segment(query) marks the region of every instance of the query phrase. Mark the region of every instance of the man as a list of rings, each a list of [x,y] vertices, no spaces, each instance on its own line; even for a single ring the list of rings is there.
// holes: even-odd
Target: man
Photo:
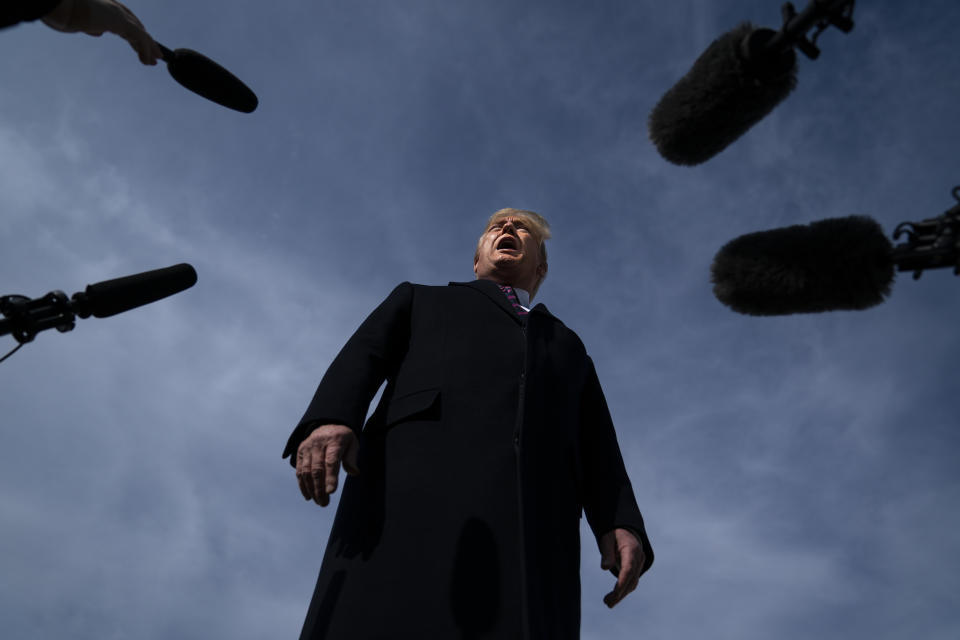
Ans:
[[[115,0],[5,0],[0,12],[0,28],[12,25],[22,21],[30,21],[42,18],[43,22],[55,30],[66,32],[83,32],[93,36],[99,36],[106,32],[112,32],[127,40],[143,64],[154,65],[161,56],[160,50],[137,17],[126,6]]]
[[[402,283],[363,323],[330,366],[304,416],[287,443],[283,457],[293,455],[302,495],[325,507],[336,488],[341,462],[348,474],[301,639],[342,638],[577,638],[579,634],[579,518],[584,511],[601,549],[601,566],[617,574],[616,588],[603,599],[611,607],[632,590],[653,559],[596,374],[580,340],[541,304],[528,308],[547,272],[545,241],[550,235],[545,219],[532,212],[506,208],[493,214],[478,244],[473,263],[477,281],[440,287]],[[363,427],[368,404],[383,381],[387,383],[378,407]]]

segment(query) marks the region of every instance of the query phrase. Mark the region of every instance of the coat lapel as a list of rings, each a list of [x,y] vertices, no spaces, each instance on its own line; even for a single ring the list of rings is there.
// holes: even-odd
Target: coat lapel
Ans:
[[[519,324],[523,322],[507,298],[503,293],[495,282],[488,280],[477,280],[468,282],[450,282],[449,286],[464,286],[476,290],[484,295]],[[552,319],[556,319],[542,302],[531,308],[530,313],[535,313],[542,314]]]
[[[469,282],[450,282],[449,286],[464,286],[472,289],[484,295],[519,324],[522,322],[520,318],[507,298],[503,293],[495,282],[488,280],[476,280]]]

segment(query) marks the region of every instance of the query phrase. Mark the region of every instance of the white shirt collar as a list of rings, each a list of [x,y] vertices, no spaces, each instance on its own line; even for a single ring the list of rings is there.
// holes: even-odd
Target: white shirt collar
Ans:
[[[523,308],[528,311],[530,310],[530,294],[526,290],[515,287],[514,286],[514,290],[517,296],[518,301]]]

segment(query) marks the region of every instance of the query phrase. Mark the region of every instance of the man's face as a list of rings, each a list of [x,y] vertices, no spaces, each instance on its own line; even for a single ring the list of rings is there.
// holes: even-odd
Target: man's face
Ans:
[[[533,234],[525,221],[518,217],[508,216],[494,221],[484,233],[479,243],[478,252],[474,270],[478,278],[495,280],[501,282],[505,279],[511,284],[531,291],[545,273],[546,267],[541,263],[540,252],[540,240]]]

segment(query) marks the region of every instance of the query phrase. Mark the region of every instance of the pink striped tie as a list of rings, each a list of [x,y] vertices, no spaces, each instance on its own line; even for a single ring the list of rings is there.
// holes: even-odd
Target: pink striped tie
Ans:
[[[528,315],[528,311],[521,306],[514,290],[512,286],[497,284],[500,289],[506,296],[519,316],[524,316]]]

